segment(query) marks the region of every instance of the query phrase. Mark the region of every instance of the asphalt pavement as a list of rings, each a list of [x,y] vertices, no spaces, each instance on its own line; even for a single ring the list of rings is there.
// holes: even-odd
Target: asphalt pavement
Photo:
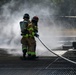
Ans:
[[[23,56],[14,56],[10,54],[8,54],[6,50],[0,49],[0,75],[76,75],[76,64],[71,63],[61,58],[54,56],[53,56],[49,57],[51,56],[47,57],[46,56],[44,57],[40,57],[35,60],[31,60],[25,59],[24,61],[21,57]],[[76,52],[75,51],[71,51],[70,53],[70,51],[66,53],[62,56],[68,57],[67,58],[72,60],[75,61],[76,61],[76,56],[75,58],[76,54],[75,55]]]

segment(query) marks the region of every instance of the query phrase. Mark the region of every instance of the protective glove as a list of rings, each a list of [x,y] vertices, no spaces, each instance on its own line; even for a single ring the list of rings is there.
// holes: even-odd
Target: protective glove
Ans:
[[[39,34],[35,34],[34,36],[39,37]]]

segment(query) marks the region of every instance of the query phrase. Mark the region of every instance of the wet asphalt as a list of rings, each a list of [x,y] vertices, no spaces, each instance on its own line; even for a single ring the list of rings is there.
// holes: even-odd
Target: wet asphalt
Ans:
[[[76,75],[76,64],[71,63],[61,58],[52,56],[53,57],[40,57],[34,60],[24,59],[22,59],[22,56],[14,56],[10,54],[7,53],[6,50],[0,49],[0,75]],[[63,55],[64,56],[74,61],[76,61],[76,53],[75,55],[76,52],[71,52],[73,51],[69,52],[68,52]]]

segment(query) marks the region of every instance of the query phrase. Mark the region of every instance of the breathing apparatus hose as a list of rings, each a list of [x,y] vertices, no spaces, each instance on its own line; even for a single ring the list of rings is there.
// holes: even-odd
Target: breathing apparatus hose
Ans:
[[[51,50],[53,49],[49,49],[42,41],[39,37],[37,37],[38,39],[47,50],[57,56],[71,63],[76,64],[76,62],[66,58],[62,56],[57,54],[53,51]]]

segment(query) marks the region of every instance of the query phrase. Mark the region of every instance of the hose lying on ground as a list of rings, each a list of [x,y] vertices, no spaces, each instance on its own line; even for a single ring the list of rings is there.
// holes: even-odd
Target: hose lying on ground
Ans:
[[[66,58],[62,56],[57,54],[50,49],[43,43],[39,37],[38,38],[39,40],[47,50],[59,57],[65,60],[74,64],[76,64],[76,62]]]

